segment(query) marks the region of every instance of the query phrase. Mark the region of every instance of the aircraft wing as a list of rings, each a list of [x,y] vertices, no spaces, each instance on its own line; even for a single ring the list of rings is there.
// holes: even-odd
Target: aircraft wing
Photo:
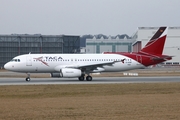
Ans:
[[[109,61],[109,62],[95,63],[88,64],[87,62],[87,64],[77,65],[69,65],[65,67],[68,68],[83,68],[86,67],[84,68],[89,67],[103,67],[105,65],[110,65],[110,66],[115,63],[117,62],[121,62],[119,61]]]
[[[97,62],[92,63],[88,64],[90,63],[82,64],[74,64],[70,65],[58,66],[55,68],[57,71],[61,68],[71,68],[80,69],[86,72],[93,72],[97,71],[97,73],[99,69],[99,73],[100,72],[104,70],[103,67],[103,66],[108,65],[106,66],[111,66],[115,63],[118,62],[125,62],[121,60],[122,61],[107,61],[109,62],[105,61],[103,63],[103,61],[100,63],[95,63]]]

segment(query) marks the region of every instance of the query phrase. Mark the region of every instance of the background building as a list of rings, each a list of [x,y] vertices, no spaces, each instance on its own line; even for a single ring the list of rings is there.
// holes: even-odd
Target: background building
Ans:
[[[86,39],[86,53],[95,53],[110,52],[131,52],[132,50],[132,44],[134,41],[134,39],[129,39],[125,38],[123,39],[119,39],[117,36],[116,39],[114,39],[110,37],[106,39],[103,38],[97,39],[95,37],[92,39]]]
[[[32,53],[79,53],[80,51],[80,38],[79,36],[75,36],[57,35],[42,35],[38,34],[34,35],[22,34],[13,34],[11,35],[0,35],[0,68],[2,68],[6,62],[10,61],[12,58],[18,55]]]
[[[170,65],[179,65],[180,63],[180,27],[169,27],[168,30],[167,37],[164,48],[163,54],[170,55],[170,56],[174,56],[172,60],[166,62],[163,64]],[[132,38],[137,40],[133,43],[133,52],[137,52],[146,45],[149,40],[155,33],[159,28],[160,27],[138,27],[138,29],[135,34],[134,34]]]

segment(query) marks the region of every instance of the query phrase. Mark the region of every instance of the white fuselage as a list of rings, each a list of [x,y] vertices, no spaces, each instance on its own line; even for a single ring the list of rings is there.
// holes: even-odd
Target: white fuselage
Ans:
[[[16,57],[11,61],[5,64],[5,69],[17,72],[32,73],[48,73],[59,72],[61,68],[77,68],[85,66],[89,69],[96,67],[96,69],[90,72],[113,72],[124,71],[128,70],[141,68],[144,67],[144,66],[135,60],[132,59],[126,56],[115,54],[27,54],[25,55],[21,55]],[[126,59],[123,61],[121,60]]]

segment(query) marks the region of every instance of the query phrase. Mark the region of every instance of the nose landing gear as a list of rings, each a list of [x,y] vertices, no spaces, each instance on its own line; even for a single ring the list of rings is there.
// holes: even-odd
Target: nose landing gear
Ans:
[[[31,80],[30,77],[30,73],[27,73],[27,76],[25,80],[28,82]]]

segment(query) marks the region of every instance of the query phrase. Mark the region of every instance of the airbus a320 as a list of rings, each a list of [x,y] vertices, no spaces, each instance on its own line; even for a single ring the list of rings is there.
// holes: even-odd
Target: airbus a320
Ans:
[[[4,68],[10,71],[18,72],[27,73],[27,76],[26,81],[30,81],[30,73],[50,73],[51,77],[77,78],[81,81],[86,80],[91,82],[92,78],[91,73],[108,72],[116,72],[125,71],[129,70],[136,69],[153,65],[172,59],[172,57],[167,55],[162,55],[167,34],[167,27],[160,27],[154,35],[145,46],[146,47],[142,48],[139,52],[105,52],[101,54],[30,54],[20,55],[15,57],[9,62],[4,65]]]

